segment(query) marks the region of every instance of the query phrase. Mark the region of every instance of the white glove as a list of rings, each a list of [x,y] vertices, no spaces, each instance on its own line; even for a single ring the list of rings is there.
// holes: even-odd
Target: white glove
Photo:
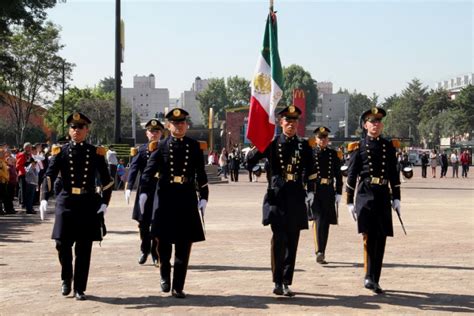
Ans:
[[[47,200],[41,200],[39,209],[40,211],[40,216],[41,220],[44,220],[47,209],[48,204]]]
[[[206,206],[207,208],[207,200],[203,199],[201,199],[198,204],[198,207],[201,211],[202,216],[204,217]]]
[[[340,203],[342,199],[342,195],[340,194],[336,194],[335,199],[335,203],[338,204]]]
[[[348,210],[349,213],[354,220],[355,221],[357,221],[357,215],[355,211],[354,204],[350,203],[351,204],[347,204]]]
[[[144,214],[144,210],[145,204],[148,198],[146,193],[141,193],[139,197],[139,206],[141,214]]]
[[[399,199],[396,199],[392,201],[392,207],[401,217],[401,203]]]
[[[107,204],[101,204],[101,205],[98,211],[97,210],[97,214],[103,213],[104,217],[107,211]]]
[[[312,192],[307,192],[306,194],[306,198],[305,201],[307,205],[308,203],[310,207],[313,203],[314,199],[314,193]]]
[[[129,204],[131,192],[132,191],[128,189],[126,190],[125,191],[125,199],[127,204]]]

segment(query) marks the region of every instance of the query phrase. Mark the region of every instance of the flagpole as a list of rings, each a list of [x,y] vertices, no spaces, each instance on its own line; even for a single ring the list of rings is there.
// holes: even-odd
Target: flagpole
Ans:
[[[270,12],[273,12],[273,5],[274,1],[272,0],[269,1],[270,5],[269,8]]]

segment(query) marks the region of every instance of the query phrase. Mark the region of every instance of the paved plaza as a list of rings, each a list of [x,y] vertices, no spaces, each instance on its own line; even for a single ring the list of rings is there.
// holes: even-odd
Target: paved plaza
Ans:
[[[246,174],[241,174],[241,183],[210,185],[210,199],[206,213],[206,242],[194,243],[185,288],[187,299],[178,299],[160,291],[159,270],[151,265],[151,260],[141,267],[137,262],[139,255],[139,239],[137,225],[131,218],[131,205],[124,204],[123,191],[115,191],[106,218],[108,233],[103,242],[94,244],[86,301],[77,301],[70,296],[62,297],[60,293],[60,268],[54,244],[50,237],[54,220],[54,210],[51,202],[47,219],[41,223],[38,215],[27,215],[23,212],[0,217],[0,315],[25,314],[158,314],[353,314],[431,314],[474,313],[474,176],[468,179],[422,179],[418,168],[413,179],[402,184],[402,216],[408,235],[404,235],[395,213],[393,218],[395,237],[388,239],[380,284],[387,294],[377,296],[363,287],[363,254],[362,237],[357,234],[355,224],[347,212],[345,202],[339,208],[339,226],[331,226],[326,256],[329,265],[316,264],[311,230],[302,231],[298,252],[293,288],[297,296],[293,298],[273,296],[270,263],[270,228],[261,225],[261,203],[266,187],[263,176],[258,183],[249,183]]]

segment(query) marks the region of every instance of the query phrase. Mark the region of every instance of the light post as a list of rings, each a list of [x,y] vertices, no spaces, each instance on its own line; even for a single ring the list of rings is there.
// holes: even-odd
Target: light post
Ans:
[[[213,109],[211,106],[209,109],[208,121],[209,135],[209,148],[212,152],[213,148]]]

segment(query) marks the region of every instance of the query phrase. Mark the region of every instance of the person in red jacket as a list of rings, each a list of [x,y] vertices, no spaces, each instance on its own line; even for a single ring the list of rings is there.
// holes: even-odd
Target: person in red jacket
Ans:
[[[16,167],[18,175],[19,186],[19,190],[18,194],[19,202],[23,208],[24,207],[26,183],[25,180],[26,171],[25,167],[26,163],[30,160],[32,147],[31,143],[27,142],[23,144],[23,151],[17,154],[16,159]]]
[[[460,161],[462,166],[462,176],[463,178],[467,178],[467,174],[469,169],[469,165],[471,160],[469,153],[470,152],[466,149],[461,155],[460,157]]]

